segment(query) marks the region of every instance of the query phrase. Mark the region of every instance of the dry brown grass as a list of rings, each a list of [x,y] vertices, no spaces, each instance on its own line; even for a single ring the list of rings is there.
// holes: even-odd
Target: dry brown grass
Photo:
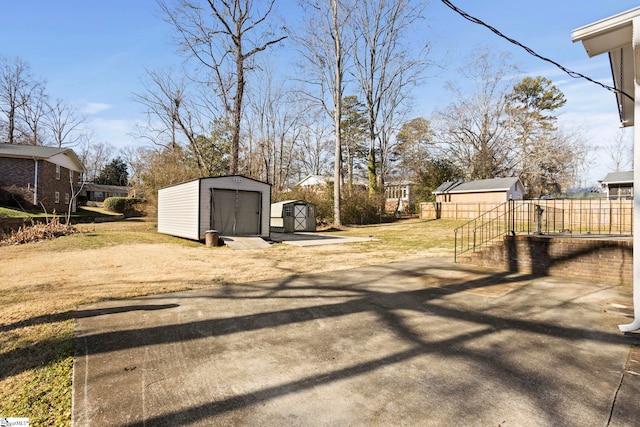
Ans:
[[[70,425],[73,310],[83,304],[106,299],[121,298],[277,278],[432,256],[452,256],[453,240],[452,234],[453,222],[439,221],[429,222],[414,220],[378,226],[352,228],[336,233],[360,236],[372,236],[380,240],[354,244],[302,247],[274,243],[270,248],[238,251],[226,247],[208,248],[198,243],[157,234],[154,222],[129,220],[120,222],[77,226],[81,233],[53,240],[16,246],[0,247],[0,307],[0,416],[30,417],[33,425]]]

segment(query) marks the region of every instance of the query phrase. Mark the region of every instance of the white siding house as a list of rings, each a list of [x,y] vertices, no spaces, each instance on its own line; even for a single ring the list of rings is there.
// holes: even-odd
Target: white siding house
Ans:
[[[202,178],[163,188],[158,191],[158,232],[195,240],[204,240],[206,230],[216,230],[222,236],[242,235],[269,238],[269,228],[271,197],[271,188],[269,184],[239,175]]]

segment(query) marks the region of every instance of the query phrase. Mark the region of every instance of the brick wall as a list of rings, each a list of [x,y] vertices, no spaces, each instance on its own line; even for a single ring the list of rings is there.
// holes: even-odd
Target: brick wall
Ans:
[[[19,196],[32,206],[33,200],[34,171],[35,163],[33,159],[22,159],[0,158],[0,192],[0,203],[10,205],[14,205],[15,195]]]
[[[65,197],[71,198],[72,192],[70,181],[70,173],[73,173],[72,182],[76,182],[78,178],[77,174],[64,167],[60,167],[59,180],[56,170],[56,165],[46,161],[38,160],[38,207],[42,207],[40,203],[50,212],[54,211],[61,213],[67,212],[68,208]],[[33,191],[35,168],[35,162],[31,159],[0,158],[0,187],[4,199],[10,198],[12,193],[21,195],[26,202],[33,204]],[[56,204],[55,192],[59,192],[59,199]]]
[[[502,243],[475,253],[460,257],[460,261],[474,264],[500,268],[510,271],[595,281],[616,285],[633,283],[633,245],[632,238],[609,238],[557,237],[524,235],[522,236],[506,236]]]
[[[70,170],[60,166],[59,178],[56,169],[56,165],[42,160],[39,167],[39,200],[49,212],[55,211],[59,213],[65,213],[68,209],[68,204],[65,200],[70,200],[72,193],[71,182],[75,183],[77,179],[75,172],[70,178]],[[56,203],[55,192],[58,192],[59,197]]]

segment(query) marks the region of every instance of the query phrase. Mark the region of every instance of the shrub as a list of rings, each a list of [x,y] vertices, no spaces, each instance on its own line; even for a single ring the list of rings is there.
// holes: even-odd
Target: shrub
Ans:
[[[384,199],[380,196],[370,197],[367,190],[356,189],[349,194],[345,194],[342,201],[341,212],[341,219],[343,224],[358,225],[381,223],[382,219],[382,208]]]
[[[371,198],[366,189],[355,189],[350,193],[344,190],[342,192],[341,215],[341,220],[342,224],[358,225],[379,223],[386,220],[382,211],[385,198],[383,194]],[[274,193],[273,202],[288,200],[302,200],[316,205],[317,209],[317,221],[318,225],[327,225],[333,223],[333,184],[332,183],[321,189],[308,189],[297,187],[286,193]]]
[[[110,197],[104,200],[103,208],[108,211],[113,212],[124,214],[125,218],[139,216],[143,215],[140,207],[142,200],[136,198],[114,197]]]

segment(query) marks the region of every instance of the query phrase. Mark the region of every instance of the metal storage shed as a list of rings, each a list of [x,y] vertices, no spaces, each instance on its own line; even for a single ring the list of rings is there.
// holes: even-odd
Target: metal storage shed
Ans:
[[[257,236],[269,238],[269,224],[271,200],[271,185],[257,180],[239,175],[202,178],[163,188],[158,191],[158,232],[194,240],[204,241],[206,230],[216,230],[221,236]]]
[[[300,200],[289,200],[271,204],[271,218],[270,223],[272,232],[284,232],[288,233],[298,231],[316,231],[316,205]]]

